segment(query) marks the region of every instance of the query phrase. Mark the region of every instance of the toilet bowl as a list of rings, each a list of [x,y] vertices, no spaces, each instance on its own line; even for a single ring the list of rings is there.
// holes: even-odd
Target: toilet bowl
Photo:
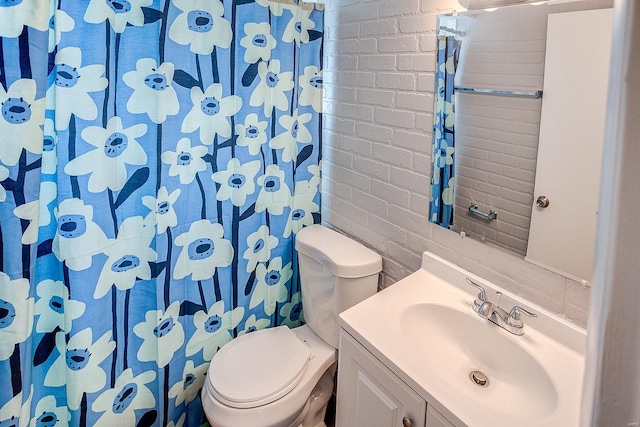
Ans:
[[[217,354],[210,367],[202,394],[202,400],[206,415],[213,427],[264,427],[297,426],[301,423],[300,417],[314,388],[325,372],[331,372],[330,390],[316,390],[316,394],[323,392],[327,399],[331,396],[333,385],[333,372],[335,372],[336,350],[314,334],[307,325],[290,330],[285,326],[257,331],[233,340],[240,345],[222,347],[219,353],[226,351],[220,358]],[[255,363],[253,366],[263,366],[266,353],[266,360],[273,360],[272,356],[280,355],[280,363],[275,363],[259,372],[255,369],[250,372],[244,371],[241,375],[242,379],[233,379],[239,367]],[[306,355],[289,340],[294,339],[307,351]],[[242,352],[250,345],[253,347],[251,353]],[[252,373],[258,373],[254,377],[248,378]],[[223,370],[226,374],[220,375]]]
[[[336,367],[339,328],[337,324],[337,314],[376,293],[381,260],[379,255],[347,237],[319,225],[314,225],[299,231],[296,240],[296,248],[299,253],[300,272],[303,304],[307,324],[293,329],[283,326],[256,331],[236,338],[220,349],[212,359],[202,393],[202,402],[205,414],[212,427],[325,427],[323,420],[327,404],[332,394]]]

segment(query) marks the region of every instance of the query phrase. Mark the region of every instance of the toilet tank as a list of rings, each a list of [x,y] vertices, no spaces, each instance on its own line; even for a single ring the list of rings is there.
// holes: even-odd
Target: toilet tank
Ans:
[[[378,254],[359,243],[335,231],[317,224],[302,229],[296,236],[296,247],[298,254],[304,317],[310,328],[327,343],[338,349],[339,327],[337,321],[340,313],[376,293],[379,273],[382,268],[382,258]]]

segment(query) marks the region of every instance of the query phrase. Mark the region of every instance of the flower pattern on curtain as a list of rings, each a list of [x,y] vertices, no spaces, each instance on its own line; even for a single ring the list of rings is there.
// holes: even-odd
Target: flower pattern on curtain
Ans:
[[[0,375],[0,426],[198,426],[204,421],[199,395],[209,362],[218,349],[236,336],[276,325],[299,326],[303,321],[294,238],[302,227],[319,222],[322,108],[323,6],[291,1],[286,4],[262,0],[16,0],[0,4]]]
[[[442,226],[449,228],[453,223],[454,187],[455,129],[455,105],[454,82],[461,42],[457,40],[452,36],[440,36],[438,42],[436,81],[434,108],[434,122],[430,203],[429,220]]]

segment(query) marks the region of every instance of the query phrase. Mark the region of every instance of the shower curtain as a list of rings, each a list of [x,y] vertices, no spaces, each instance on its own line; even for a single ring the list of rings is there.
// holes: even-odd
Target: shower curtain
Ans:
[[[455,126],[455,105],[454,82],[460,49],[460,42],[452,36],[440,36],[438,43],[436,81],[434,108],[434,122],[430,205],[429,220],[444,227],[449,228],[453,223],[454,190]]]
[[[303,322],[294,238],[302,227],[319,222],[321,143],[323,6],[262,0],[14,0],[0,4],[0,380],[0,426],[198,426],[204,421],[199,395],[210,359],[222,345],[239,335],[278,325],[296,326]]]

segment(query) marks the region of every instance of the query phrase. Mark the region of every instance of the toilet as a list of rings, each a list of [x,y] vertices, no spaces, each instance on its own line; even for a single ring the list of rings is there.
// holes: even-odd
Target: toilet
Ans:
[[[283,326],[256,331],[236,338],[220,349],[212,359],[202,391],[202,403],[207,418],[212,427],[325,427],[324,417],[328,401],[332,394],[336,369],[339,327],[337,322],[339,313],[376,293],[382,260],[379,255],[345,236],[320,225],[312,225],[301,230],[296,237],[305,325],[293,329]]]

